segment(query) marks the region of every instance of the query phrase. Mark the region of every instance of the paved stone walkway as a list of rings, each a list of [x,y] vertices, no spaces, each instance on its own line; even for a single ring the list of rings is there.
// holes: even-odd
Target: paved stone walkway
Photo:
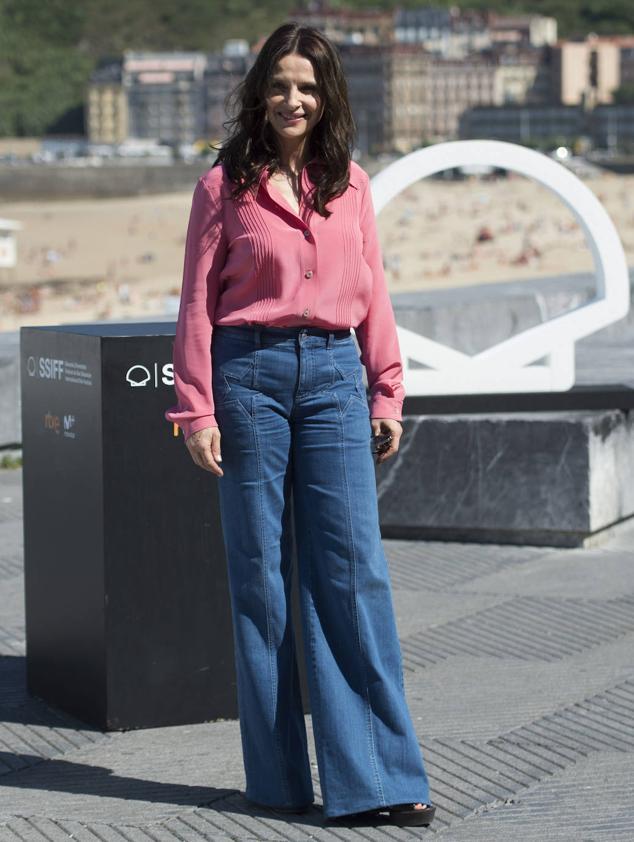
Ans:
[[[390,825],[338,827],[323,824],[310,720],[307,716],[317,802],[312,813],[291,819],[268,810],[250,810],[242,795],[244,783],[237,720],[104,734],[28,695],[24,686],[23,555],[21,470],[0,470],[0,842],[194,842],[198,840],[396,840],[437,836],[440,842],[498,842],[634,840],[634,527],[626,527],[599,549],[579,550],[386,540],[403,653],[407,694],[429,774],[437,818],[429,828],[399,829]]]

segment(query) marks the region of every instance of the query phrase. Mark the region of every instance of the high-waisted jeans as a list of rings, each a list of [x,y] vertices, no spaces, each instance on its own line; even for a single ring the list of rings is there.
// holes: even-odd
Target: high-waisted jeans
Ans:
[[[220,511],[226,552],[232,608],[239,713],[247,798],[272,807],[303,807],[314,800],[291,617],[292,528],[296,541],[304,653],[324,817],[328,818],[406,802],[430,802],[428,778],[404,694],[403,672],[389,577],[380,534],[369,408],[356,344],[350,331],[330,331],[313,327],[215,326],[212,335],[212,372],[216,419],[220,429],[223,476],[218,480]]]

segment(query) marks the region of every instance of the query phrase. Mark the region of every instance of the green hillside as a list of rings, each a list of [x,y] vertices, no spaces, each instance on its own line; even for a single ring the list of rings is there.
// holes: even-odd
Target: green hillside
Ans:
[[[48,0],[0,0],[0,136],[22,136],[49,133],[81,133],[83,129],[83,103],[86,84],[92,70],[104,58],[120,55],[124,49],[181,50],[215,51],[228,37],[242,37],[252,42],[286,20],[297,4],[264,0],[256,6],[249,0],[186,0],[182,5],[169,0]],[[487,7],[508,13],[527,11],[556,16],[561,36],[588,33],[634,33],[634,4],[629,0],[588,0],[581,2],[566,0],[534,0],[510,3],[503,0],[489,0]],[[384,0],[375,4],[381,8],[415,8],[425,4],[411,0],[399,3]],[[367,3],[357,0],[344,3],[333,0],[330,6],[368,8]],[[464,8],[482,8],[482,2],[467,0],[459,5]],[[450,5],[440,2],[432,5]]]

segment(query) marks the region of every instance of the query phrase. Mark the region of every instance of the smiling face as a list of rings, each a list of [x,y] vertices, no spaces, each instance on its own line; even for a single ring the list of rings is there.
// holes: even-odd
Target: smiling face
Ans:
[[[311,60],[292,52],[278,61],[268,82],[265,100],[267,117],[283,148],[291,149],[303,144],[322,115],[323,105]]]

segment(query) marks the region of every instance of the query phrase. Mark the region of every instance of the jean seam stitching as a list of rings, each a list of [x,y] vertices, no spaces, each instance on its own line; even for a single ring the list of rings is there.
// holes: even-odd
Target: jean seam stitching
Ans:
[[[245,382],[250,378],[252,386],[255,380],[255,361],[251,361],[247,368],[243,374],[235,375],[230,372],[221,372],[222,379],[224,384],[223,392],[221,396],[221,400],[225,400],[233,390],[229,381],[233,378],[234,384],[241,384]]]
[[[292,627],[292,596],[290,592],[287,604],[288,613],[287,620],[291,625],[290,640],[291,664],[291,708],[294,709],[298,702],[301,709],[301,719],[303,727],[302,734],[302,743],[305,743],[306,732],[303,708],[303,702],[299,685],[299,673],[297,676],[298,682],[299,700],[295,692],[295,685],[292,679],[292,675],[294,671],[298,670],[297,659],[301,654],[297,646],[296,636]],[[293,578],[292,573],[292,525],[290,515],[284,525],[287,531],[285,538],[285,549],[288,555],[287,559],[289,564],[291,576],[291,580],[289,584],[289,591],[292,591]],[[307,744],[305,744],[306,752],[305,756],[308,763],[308,773],[310,779],[310,762],[308,757]],[[314,799],[314,791],[311,791],[309,798],[312,802]],[[312,789],[312,778],[309,783]],[[299,579],[299,570],[296,571]]]
[[[308,631],[311,666],[316,699],[320,700],[321,696],[319,690],[318,672],[317,665],[313,615],[314,609],[314,579],[312,559],[312,531],[308,525],[309,546],[308,555],[309,581],[309,596],[307,608]],[[323,750],[323,744],[321,726],[319,719],[319,713],[316,717],[311,703],[311,717],[313,726],[315,749],[318,759],[320,784],[324,801],[328,790],[328,778]]]
[[[346,510],[348,512],[347,525],[351,562],[351,593],[353,605],[353,615],[356,637],[362,665],[364,677],[368,732],[368,743],[378,792],[381,803],[385,804],[385,796],[377,764],[374,731],[372,724],[372,709],[370,700],[364,649],[361,639],[357,602],[356,584],[357,574],[357,561],[353,538],[351,520],[349,512],[351,503],[351,498],[347,478],[346,450],[343,444],[345,420],[342,413],[341,419],[339,440],[342,454],[341,463],[347,503]],[[346,408],[350,401],[350,397],[346,403]]]
[[[222,412],[222,411],[235,404],[246,418],[253,424],[254,423],[254,419],[244,405],[242,401],[239,397],[237,397],[230,400],[221,402],[216,405],[216,415],[219,416]]]
[[[365,398],[361,398],[361,396],[358,391],[358,383],[359,381],[357,376],[355,373],[355,384],[354,388],[346,398],[343,408],[342,413],[344,417],[353,399],[355,398],[362,402],[363,405],[367,407],[367,401]]]
[[[276,707],[275,702],[278,686],[273,666],[273,655],[271,641],[270,614],[270,606],[268,589],[266,580],[267,552],[264,533],[264,518],[262,486],[261,478],[262,474],[261,449],[258,433],[257,424],[253,424],[256,449],[256,455],[258,467],[258,492],[260,527],[260,537],[262,549],[262,578],[266,618],[267,643],[271,692],[271,707],[273,737],[277,753],[280,778],[284,793],[284,802],[290,802],[290,794],[285,773],[282,748],[279,741],[279,734],[276,722],[275,711]]]
[[[333,358],[333,366],[336,371],[340,375],[343,380],[353,380],[357,381],[359,377],[359,372],[357,367],[351,368],[346,374],[346,370],[342,369],[340,365]]]

